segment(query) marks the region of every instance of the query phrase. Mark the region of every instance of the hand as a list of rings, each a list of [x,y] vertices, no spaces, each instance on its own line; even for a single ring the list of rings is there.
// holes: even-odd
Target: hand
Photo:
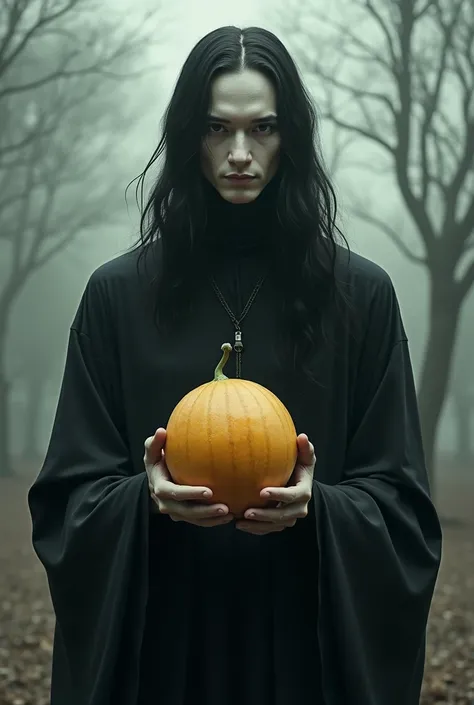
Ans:
[[[180,485],[173,483],[166,464],[164,449],[166,438],[166,430],[160,427],[152,437],[146,438],[144,461],[151,496],[159,513],[169,515],[173,521],[184,521],[197,526],[211,527],[229,523],[234,517],[230,514],[227,506],[223,504],[211,504],[202,501],[212,499],[212,492],[210,488]]]
[[[305,434],[300,434],[297,439],[298,451],[297,462],[289,486],[282,488],[269,487],[262,490],[260,494],[262,498],[277,501],[278,505],[274,508],[249,508],[244,515],[244,519],[236,522],[236,528],[253,534],[260,535],[281,531],[289,527],[293,527],[298,519],[307,517],[308,511],[308,506],[312,496],[312,487],[314,471],[316,460],[313,446]]]

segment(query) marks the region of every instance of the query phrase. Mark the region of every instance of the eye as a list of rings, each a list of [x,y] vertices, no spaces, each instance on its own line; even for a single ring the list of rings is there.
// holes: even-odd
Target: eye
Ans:
[[[276,125],[272,123],[264,123],[257,125],[255,129],[259,133],[257,134],[266,135],[271,135],[276,129]]]
[[[212,134],[221,134],[224,130],[225,132],[225,128],[222,124],[218,123],[209,123],[208,128],[208,132]]]

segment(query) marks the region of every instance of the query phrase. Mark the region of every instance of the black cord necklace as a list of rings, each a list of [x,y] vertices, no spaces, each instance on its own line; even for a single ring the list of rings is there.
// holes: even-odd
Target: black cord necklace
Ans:
[[[250,296],[239,317],[236,317],[228,305],[214,278],[211,276],[211,284],[218,299],[234,325],[235,333],[235,338],[233,347],[236,357],[236,378],[241,378],[242,366],[242,354],[244,351],[244,346],[242,338],[242,334],[241,325],[244,319],[247,315],[252,305],[266,278],[266,274],[259,279]]]

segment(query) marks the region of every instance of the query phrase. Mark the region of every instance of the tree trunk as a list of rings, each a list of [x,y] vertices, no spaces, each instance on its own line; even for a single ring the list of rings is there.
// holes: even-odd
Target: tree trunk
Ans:
[[[440,420],[447,394],[462,302],[455,294],[453,279],[447,280],[446,275],[439,275],[431,271],[431,285],[429,315],[429,330],[423,363],[419,393],[419,405],[426,461],[429,478],[433,494],[435,494],[435,470],[434,466],[437,434]]]
[[[24,428],[25,434],[25,444],[23,450],[24,459],[28,462],[30,461],[37,462],[41,455],[39,448],[39,427],[41,416],[42,407],[45,382],[44,378],[34,377],[30,377],[27,381],[28,390],[27,403]]]
[[[471,445],[471,423],[473,407],[473,403],[470,394],[466,393],[463,390],[459,389],[453,393],[453,408],[456,427],[456,457],[457,461],[461,467],[466,466],[472,462],[473,452]]]

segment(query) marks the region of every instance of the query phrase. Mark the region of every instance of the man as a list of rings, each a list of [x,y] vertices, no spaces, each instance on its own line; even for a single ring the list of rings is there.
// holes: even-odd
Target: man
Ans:
[[[263,29],[223,27],[202,38],[185,61],[165,117],[162,140],[140,180],[163,153],[165,159],[142,215],[140,245],[93,272],[72,326],[62,389],[47,458],[29,496],[35,549],[47,572],[56,619],[51,705],[234,705],[416,705],[423,675],[425,627],[440,560],[441,532],[428,490],[407,341],[391,280],[383,270],[337,243],[334,196],[315,145],[315,114],[290,55],[276,37]],[[251,508],[237,521],[223,504],[204,502],[211,489],[174,485],[166,468],[166,422],[176,404],[187,392],[210,379],[222,343],[234,338],[233,373],[270,388],[288,407],[299,433],[297,466],[288,488],[267,488],[274,505],[261,509]]]

